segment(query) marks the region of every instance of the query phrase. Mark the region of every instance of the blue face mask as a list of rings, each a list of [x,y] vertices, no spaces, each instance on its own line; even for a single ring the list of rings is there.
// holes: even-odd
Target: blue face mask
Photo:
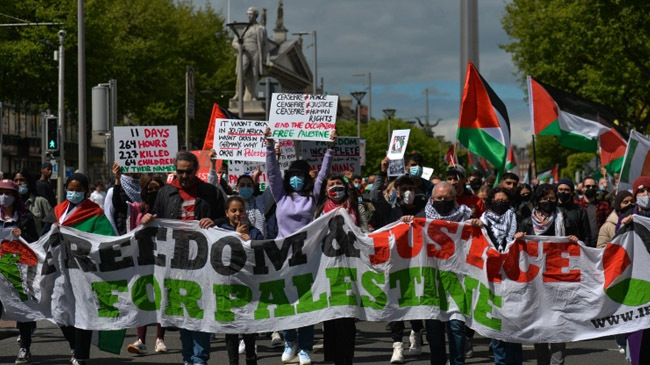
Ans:
[[[599,187],[600,191],[604,191],[605,190],[605,186],[604,185],[600,185]]]
[[[243,187],[239,189],[239,194],[242,198],[247,200],[248,199],[253,195],[254,191],[254,189],[249,187]]]
[[[372,190],[373,188],[373,184],[370,184],[366,185],[366,191]]]
[[[361,188],[361,185],[357,183],[353,184],[355,189],[358,190],[362,189]]]
[[[28,193],[28,186],[26,185],[18,185],[18,191],[20,195],[24,195]]]
[[[304,185],[304,178],[303,178],[299,176],[292,176],[290,179],[289,183],[290,185],[294,190],[295,191],[300,191],[303,189]]]
[[[418,178],[422,176],[423,172],[423,168],[420,166],[419,166],[415,165],[417,166],[412,166],[409,171],[410,175]]]
[[[85,193],[82,192],[68,191],[66,193],[66,199],[70,201],[73,204],[78,204],[82,201],[83,201],[85,197]]]

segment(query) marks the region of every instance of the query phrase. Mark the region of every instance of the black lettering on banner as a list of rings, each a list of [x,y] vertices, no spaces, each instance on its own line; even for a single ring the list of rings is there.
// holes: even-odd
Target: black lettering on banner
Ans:
[[[122,256],[121,248],[130,246],[130,241],[128,239],[122,242],[104,242],[99,245],[99,252],[100,262],[99,267],[100,271],[105,272],[113,271],[134,266],[133,263],[133,258],[130,256]],[[116,259],[117,257],[121,258],[118,262]]]
[[[167,235],[167,228],[163,227],[147,227],[139,231],[134,235],[138,243],[139,256],[138,257],[138,266],[144,266],[149,265],[166,266],[166,255],[162,254],[154,255],[154,253],[157,249],[157,244],[156,240],[165,240]]]
[[[247,256],[240,239],[232,236],[227,236],[220,239],[212,245],[210,256],[210,262],[215,271],[220,274],[226,276],[232,275],[240,271],[244,266],[247,260]],[[224,266],[223,256],[223,252],[226,246],[230,246],[230,257],[228,266]]]
[[[268,274],[268,268],[266,265],[264,254],[268,257],[277,272],[281,269],[288,256],[290,246],[292,251],[292,256],[289,260],[289,266],[295,266],[307,263],[307,257],[302,251],[307,235],[306,231],[283,238],[282,248],[279,249],[275,241],[251,241],[251,245],[255,252],[255,261],[254,274],[259,275]]]
[[[81,269],[85,272],[94,272],[98,270],[95,265],[89,257],[91,251],[92,245],[91,243],[73,236],[68,235],[65,241],[66,257],[66,267],[70,269],[75,268]]]
[[[43,246],[43,248],[46,252],[46,256],[41,270],[41,275],[46,275],[57,272],[57,270],[54,264],[54,261],[51,249],[55,248],[59,246],[61,241],[61,234],[57,232],[58,233],[52,233],[47,241]]]
[[[329,230],[327,235],[323,241],[322,248],[323,254],[329,257],[335,257],[343,254],[347,257],[360,257],[360,250],[355,248],[354,244],[356,241],[356,237],[353,232],[345,232],[343,228],[344,224],[344,217],[337,215],[329,220],[328,225]],[[334,241],[335,239],[339,247],[338,249],[334,249]]]
[[[200,269],[207,263],[208,248],[206,239],[201,232],[177,230],[173,230],[172,236],[175,241],[173,257],[171,261],[171,268],[179,269],[196,270]],[[190,251],[190,243],[191,241],[195,242],[197,247],[196,257],[194,259],[190,259],[189,255]]]

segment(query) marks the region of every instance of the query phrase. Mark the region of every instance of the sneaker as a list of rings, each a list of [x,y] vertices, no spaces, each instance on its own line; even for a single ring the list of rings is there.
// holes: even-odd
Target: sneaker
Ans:
[[[299,349],[297,343],[285,342],[285,348],[281,358],[282,362],[285,363],[289,362],[295,358],[297,354]]]
[[[465,357],[467,358],[471,358],[473,355],[473,339],[469,337],[466,337],[465,346]]]
[[[626,352],[625,348],[623,347],[619,347],[619,353],[624,355]]]
[[[421,355],[422,353],[422,336],[421,332],[416,332],[412,330],[411,331],[409,338],[410,343],[409,354],[412,355]]]
[[[79,360],[73,357],[72,357],[70,362],[71,364],[72,365],[86,365],[86,361],[82,360]]]
[[[304,350],[300,350],[299,354],[298,352],[299,360],[299,364],[302,365],[309,365],[311,364],[311,360],[309,355],[309,351]]]
[[[21,341],[21,337],[22,336],[18,335],[16,341],[18,343],[22,342]]]
[[[18,355],[15,361],[15,364],[29,364],[30,362],[31,354],[29,350],[25,348],[20,348],[19,351]]]
[[[394,342],[393,345],[393,352],[390,363],[393,364],[402,364],[404,359],[403,358],[403,346],[402,342]]]
[[[277,347],[281,345],[283,341],[281,336],[279,332],[276,331],[271,334],[271,344],[273,347]]]
[[[139,339],[133,343],[128,345],[127,350],[130,353],[139,354],[143,354],[147,353],[147,349],[140,339]]]
[[[246,348],[244,340],[242,339],[239,344],[238,351],[239,354],[245,354],[246,350]]]
[[[167,353],[168,351],[168,349],[162,339],[158,338],[156,341],[155,350],[156,353]]]

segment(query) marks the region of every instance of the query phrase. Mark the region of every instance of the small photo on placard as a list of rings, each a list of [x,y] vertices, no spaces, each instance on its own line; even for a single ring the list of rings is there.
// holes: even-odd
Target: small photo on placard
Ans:
[[[403,158],[398,160],[391,160],[389,161],[388,172],[388,176],[400,176],[404,174],[405,174],[405,169],[404,162]]]

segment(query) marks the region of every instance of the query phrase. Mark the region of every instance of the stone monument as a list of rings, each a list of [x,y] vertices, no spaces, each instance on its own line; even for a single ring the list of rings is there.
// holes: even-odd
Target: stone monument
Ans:
[[[237,85],[240,85],[240,78],[244,77],[244,93],[243,98],[244,102],[256,100],[255,93],[255,88],[260,77],[264,72],[264,67],[268,58],[268,41],[265,27],[257,23],[258,11],[255,7],[250,7],[247,12],[248,18],[250,24],[243,36],[243,45],[242,60],[237,59],[237,65],[242,61],[242,68],[243,76],[237,72]],[[237,39],[233,39],[232,46],[238,51],[240,46]],[[231,100],[238,100],[238,91]]]

